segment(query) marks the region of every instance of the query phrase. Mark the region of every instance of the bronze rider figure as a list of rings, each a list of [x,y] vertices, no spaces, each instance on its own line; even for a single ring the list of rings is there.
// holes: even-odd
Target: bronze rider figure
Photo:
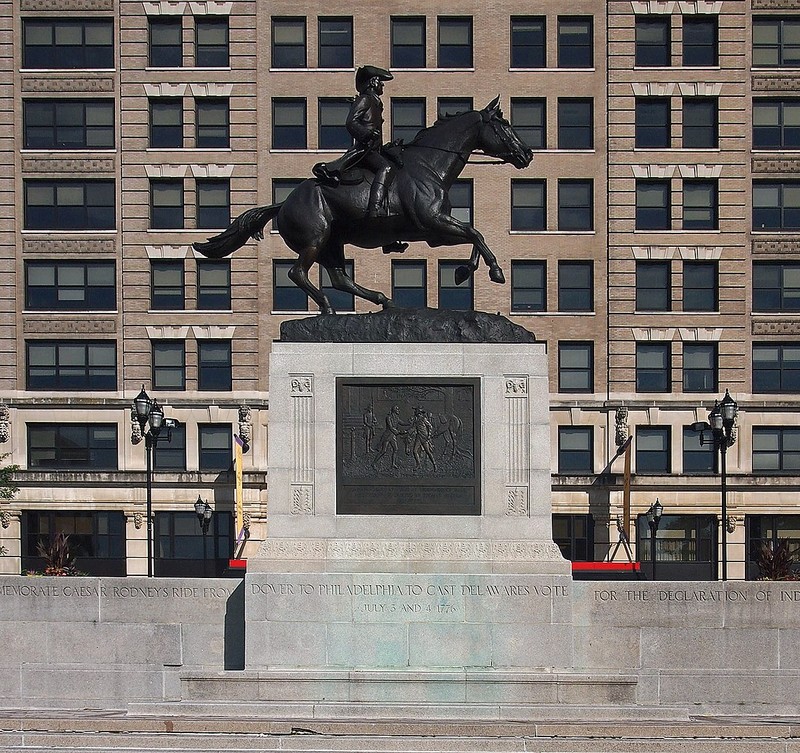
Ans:
[[[369,197],[367,216],[373,218],[388,214],[387,192],[397,168],[402,166],[401,159],[383,148],[383,104],[381,99],[384,89],[384,81],[392,80],[393,76],[388,70],[367,64],[356,71],[355,84],[358,94],[351,105],[346,124],[347,131],[353,136],[353,146],[341,157],[330,163],[316,163],[312,169],[313,175],[325,185],[338,186],[342,175],[347,169],[360,165],[367,167],[374,175]],[[384,247],[384,253],[405,251],[407,244],[397,242]]]

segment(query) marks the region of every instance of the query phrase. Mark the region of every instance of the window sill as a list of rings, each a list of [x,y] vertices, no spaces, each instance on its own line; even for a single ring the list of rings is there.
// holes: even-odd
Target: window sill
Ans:
[[[592,311],[577,311],[573,312],[565,311],[551,311],[529,312],[518,312],[513,310],[509,313],[513,316],[521,316],[525,317],[534,316],[550,316],[554,317],[573,316],[593,317],[596,316],[596,312]]]
[[[661,310],[641,310],[635,309],[633,313],[636,315],[657,315],[680,316],[717,315],[719,315],[719,311],[714,310],[702,311]]]
[[[273,68],[275,67],[271,67],[268,69],[270,73],[291,72],[300,72],[307,73],[316,69],[308,67],[301,67],[297,68],[281,67]]]
[[[117,309],[92,309],[85,308],[81,309],[74,309],[70,310],[62,309],[51,309],[47,310],[29,309],[23,309],[23,315],[66,316],[66,317],[78,315],[115,315],[121,312]]]
[[[707,234],[722,234],[723,231],[716,229],[710,229],[706,230],[698,229],[635,229],[631,232],[635,234],[652,234],[656,233],[667,234],[672,234],[676,235],[681,234],[696,234],[700,233]],[[615,233],[622,234],[629,231],[614,231]]]
[[[231,66],[219,67],[184,66],[161,67],[157,66],[147,66],[144,71],[149,72],[172,71],[223,71],[228,72],[232,71]]]
[[[146,147],[146,152],[151,153],[173,153],[177,151],[181,153],[189,153],[215,151],[216,152],[231,152],[234,150],[230,147]]]
[[[752,311],[750,316],[754,316],[768,318],[775,318],[784,319],[788,317],[800,317],[800,311],[774,312],[762,312]]]
[[[159,315],[168,314],[172,315],[179,314],[197,315],[202,314],[233,314],[233,309],[161,309],[154,309],[150,308],[145,312],[149,315]]]
[[[85,153],[89,152],[93,155],[99,154],[110,155],[116,154],[119,150],[115,148],[94,149],[90,147],[72,148],[53,148],[44,149],[20,149],[20,155],[32,155],[55,154],[62,156],[67,153],[77,153],[82,156]]]
[[[314,313],[307,309],[305,310],[288,311],[282,310],[271,310],[270,314],[274,316],[305,316],[310,313]]]
[[[80,74],[81,76],[87,73],[101,73],[106,74],[116,72],[116,68],[101,69],[89,68],[49,69],[45,68],[37,69],[28,69],[22,68],[18,71],[22,74],[40,74],[45,73],[49,74],[54,73],[60,73],[66,76]]]
[[[314,70],[319,72],[330,73],[351,73],[355,72],[356,68],[354,67],[319,67]]]
[[[199,234],[197,233],[218,234],[220,233],[226,228],[147,228],[145,232],[150,233],[171,233],[186,234],[190,233]]]
[[[24,229],[19,232],[24,235],[33,235],[54,234],[74,236],[87,235],[85,234],[98,235],[111,235],[119,233],[118,229],[95,230],[91,229],[73,230],[51,229],[44,230],[38,229]]]

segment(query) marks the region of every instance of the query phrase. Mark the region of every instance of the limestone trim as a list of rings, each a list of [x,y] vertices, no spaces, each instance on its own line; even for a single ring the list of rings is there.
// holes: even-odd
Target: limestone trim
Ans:
[[[800,172],[800,158],[788,156],[780,158],[753,157],[751,161],[752,172],[757,173],[795,173]]]
[[[157,84],[145,83],[143,86],[146,97],[180,97],[184,96],[188,88],[188,84],[155,83]]]
[[[676,328],[631,328],[633,339],[638,342],[655,341],[671,341],[675,338]]]
[[[236,326],[205,325],[194,325],[191,328],[195,338],[199,340],[204,339],[227,340],[232,340],[235,334]]]
[[[153,340],[174,339],[186,339],[189,332],[189,326],[178,327],[174,326],[146,326],[146,331],[149,339]]]
[[[678,87],[681,95],[689,97],[699,96],[710,97],[717,97],[721,95],[723,86],[721,83],[691,82],[689,83],[679,83]]]
[[[678,165],[680,177],[686,179],[709,178],[718,178],[722,175],[723,165],[714,165],[692,164],[690,165]]]
[[[753,335],[796,335],[800,334],[800,320],[782,319],[769,319],[767,320],[752,320],[751,325],[751,331]]]
[[[291,480],[291,513],[295,515],[313,515],[315,492],[314,486],[315,466],[315,416],[314,379],[312,375],[289,375],[291,410],[292,459]]]
[[[153,179],[174,178],[185,178],[189,169],[189,165],[144,165],[146,176]]]
[[[698,327],[694,328],[679,328],[679,339],[683,341],[692,342],[718,342],[721,340],[723,331],[722,328],[707,328]]]
[[[148,15],[182,15],[186,12],[187,2],[170,2],[167,0],[158,0],[155,2],[143,2],[144,11]]]
[[[649,97],[655,96],[664,97],[673,96],[677,84],[669,82],[661,82],[657,83],[632,83],[631,85],[634,96]]]
[[[668,260],[673,258],[678,251],[677,247],[671,246],[635,246],[631,248],[634,258],[638,260]]]
[[[205,2],[190,2],[189,4],[192,15],[230,15],[233,7],[233,2],[214,2],[214,0],[208,0]]]
[[[631,249],[634,259],[641,260],[669,260],[677,257],[683,260],[717,260],[721,258],[723,247],[719,246],[712,247],[708,246],[632,246]]]
[[[198,165],[189,165],[189,167],[194,178],[230,178],[234,171],[234,165],[220,165],[216,164]]]
[[[8,406],[4,402],[0,402],[0,443],[4,443],[8,441],[10,437],[10,428],[11,424],[10,417],[10,411]]]
[[[670,179],[674,176],[676,169],[676,165],[630,165],[634,178],[641,179]]]
[[[752,90],[755,92],[789,92],[793,93],[800,90],[800,76],[783,73],[781,74],[758,74],[752,76]]]
[[[797,241],[792,239],[757,239],[752,241],[752,255],[773,254],[796,254],[797,245]]]
[[[164,245],[160,246],[146,245],[145,249],[148,259],[177,259],[187,257],[192,249],[192,246],[178,246]]]
[[[193,83],[189,85],[192,96],[197,97],[229,97],[232,95],[234,84],[210,83]]]
[[[404,540],[344,540],[288,539],[266,539],[261,543],[255,559],[278,560],[296,559],[315,560],[373,561],[400,559],[433,562],[446,560],[470,562],[481,561],[492,562],[551,561],[564,562],[558,545],[552,542],[536,542],[521,540],[500,541]]]
[[[674,13],[691,14],[720,14],[723,4],[722,0],[632,0],[631,5],[634,14],[670,14]]]

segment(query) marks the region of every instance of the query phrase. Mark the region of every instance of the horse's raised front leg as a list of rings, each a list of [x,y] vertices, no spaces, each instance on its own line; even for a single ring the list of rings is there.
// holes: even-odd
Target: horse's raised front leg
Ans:
[[[318,250],[312,247],[299,252],[297,261],[291,268],[288,273],[289,279],[293,282],[311,298],[320,308],[321,314],[334,314],[336,313],[326,295],[310,281],[308,274],[309,269],[317,259],[318,255]]]
[[[368,289],[359,285],[347,275],[344,267],[334,266],[326,266],[333,287],[369,301],[384,308],[388,308],[392,306],[392,301],[385,295],[381,292]]]
[[[505,282],[505,276],[495,256],[486,243],[483,235],[472,226],[457,219],[448,214],[438,214],[426,218],[425,225],[438,235],[442,244],[447,245],[458,245],[464,243],[472,243],[472,250],[469,261],[464,265],[457,268],[455,274],[455,284],[460,284],[470,277],[478,268],[481,257],[489,268],[489,279],[493,282],[501,284]]]

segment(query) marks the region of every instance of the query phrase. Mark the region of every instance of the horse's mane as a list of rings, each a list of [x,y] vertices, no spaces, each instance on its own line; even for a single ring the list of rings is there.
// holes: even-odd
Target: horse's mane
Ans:
[[[451,115],[447,114],[439,118],[431,125],[420,130],[411,142],[405,145],[407,146],[418,143],[420,141],[428,134],[447,124],[451,123],[458,119],[469,115],[479,113],[475,110],[471,110]]]

